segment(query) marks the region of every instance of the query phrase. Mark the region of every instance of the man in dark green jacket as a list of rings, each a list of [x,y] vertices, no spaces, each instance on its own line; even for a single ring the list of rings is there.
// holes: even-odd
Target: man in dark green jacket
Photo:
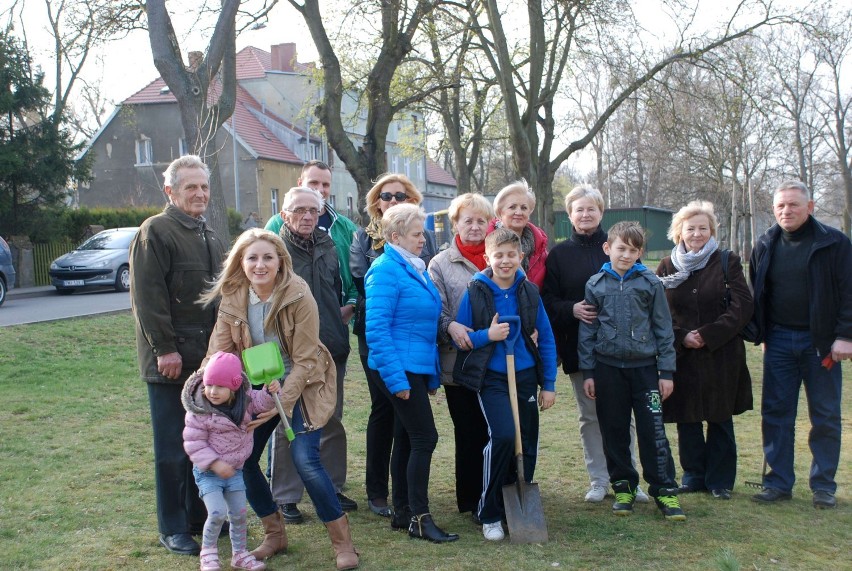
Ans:
[[[161,544],[174,554],[197,555],[201,549],[191,535],[201,533],[207,515],[192,475],[192,464],[183,450],[184,409],[181,400],[181,391],[188,376],[197,369],[206,354],[208,341],[216,320],[216,307],[203,307],[194,302],[219,271],[227,248],[207,225],[204,216],[210,196],[208,167],[196,156],[190,155],[174,160],[165,171],[164,190],[169,202],[163,212],[144,221],[130,247],[131,302],[136,321],[136,340],[140,375],[147,384],[152,423],[158,522]]]

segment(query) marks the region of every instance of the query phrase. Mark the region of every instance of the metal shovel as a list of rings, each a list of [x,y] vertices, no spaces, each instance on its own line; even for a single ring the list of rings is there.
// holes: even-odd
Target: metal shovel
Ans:
[[[518,407],[514,351],[515,344],[520,334],[521,322],[518,316],[501,317],[498,321],[510,323],[510,327],[514,324],[514,332],[505,340],[509,396],[515,429],[515,460],[517,468],[517,482],[503,486],[502,490],[506,517],[511,544],[543,543],[548,541],[548,535],[538,483],[526,483],[524,475],[523,457]]]
[[[267,342],[244,350],[242,354],[242,359],[247,376],[252,384],[266,384],[274,380],[282,380],[285,370],[279,347],[276,342]],[[291,442],[295,439],[295,435],[288,421],[278,393],[271,393],[281,420],[284,426],[287,439]]]

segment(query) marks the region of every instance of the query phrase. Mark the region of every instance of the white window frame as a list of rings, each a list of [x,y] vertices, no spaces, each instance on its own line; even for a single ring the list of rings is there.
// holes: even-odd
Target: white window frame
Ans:
[[[270,191],[271,206],[272,208],[273,216],[280,213],[280,209],[278,205],[279,203],[279,189],[275,188],[271,188]]]
[[[183,156],[189,154],[187,142],[185,137],[180,137],[178,143],[179,156]]]
[[[151,139],[144,137],[136,140],[135,152],[136,154],[136,166],[150,165],[153,164],[153,152]]]

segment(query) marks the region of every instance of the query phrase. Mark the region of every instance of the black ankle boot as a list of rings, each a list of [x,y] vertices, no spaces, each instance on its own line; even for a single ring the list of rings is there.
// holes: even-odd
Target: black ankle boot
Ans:
[[[458,534],[449,534],[440,529],[434,522],[430,513],[416,515],[412,516],[409,528],[409,537],[423,539],[436,543],[452,542],[459,539]]]
[[[399,530],[408,530],[413,514],[408,506],[397,509],[395,508],[391,518],[390,525],[392,529]]]

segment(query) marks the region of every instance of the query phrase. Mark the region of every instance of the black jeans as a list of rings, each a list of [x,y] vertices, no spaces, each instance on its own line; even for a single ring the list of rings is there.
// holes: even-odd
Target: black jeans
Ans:
[[[695,490],[733,489],[737,468],[737,450],[734,431],[733,418],[720,422],[707,422],[706,440],[702,422],[677,424],[679,447],[679,457],[682,470],[682,483]]]
[[[448,408],[454,427],[455,451],[455,479],[457,506],[460,513],[472,511],[476,509],[483,491],[483,451],[489,439],[487,425],[479,404],[477,392],[460,386],[444,385]]]
[[[415,515],[429,513],[428,488],[432,455],[437,444],[438,438],[428,393],[428,376],[406,372],[411,389],[408,400],[403,400],[391,394],[386,385],[382,381],[382,391],[391,401],[395,412],[394,441],[391,462],[391,472],[393,480],[393,504],[395,509],[400,511],[407,505]]]
[[[630,430],[631,410],[635,416],[637,440],[644,478],[649,485],[649,495],[657,496],[661,488],[676,488],[674,464],[662,417],[662,398],[659,392],[657,370],[655,365],[631,368],[614,367],[598,362],[594,372],[596,405],[605,455],[611,483],[624,480],[629,482],[631,489],[635,489],[639,482],[638,474],[633,465],[630,452]]]
[[[183,432],[186,412],[181,401],[182,383],[147,383],[152,425],[157,511],[159,532],[165,536],[202,530],[207,516],[205,505],[200,498],[192,471],[192,464],[183,448]]]
[[[392,447],[394,436],[394,409],[388,396],[387,391],[383,392],[384,383],[376,370],[369,367],[366,355],[359,355],[366,377],[371,399],[371,408],[366,431],[366,492],[369,500],[382,499],[386,500],[389,496],[389,473]]]

